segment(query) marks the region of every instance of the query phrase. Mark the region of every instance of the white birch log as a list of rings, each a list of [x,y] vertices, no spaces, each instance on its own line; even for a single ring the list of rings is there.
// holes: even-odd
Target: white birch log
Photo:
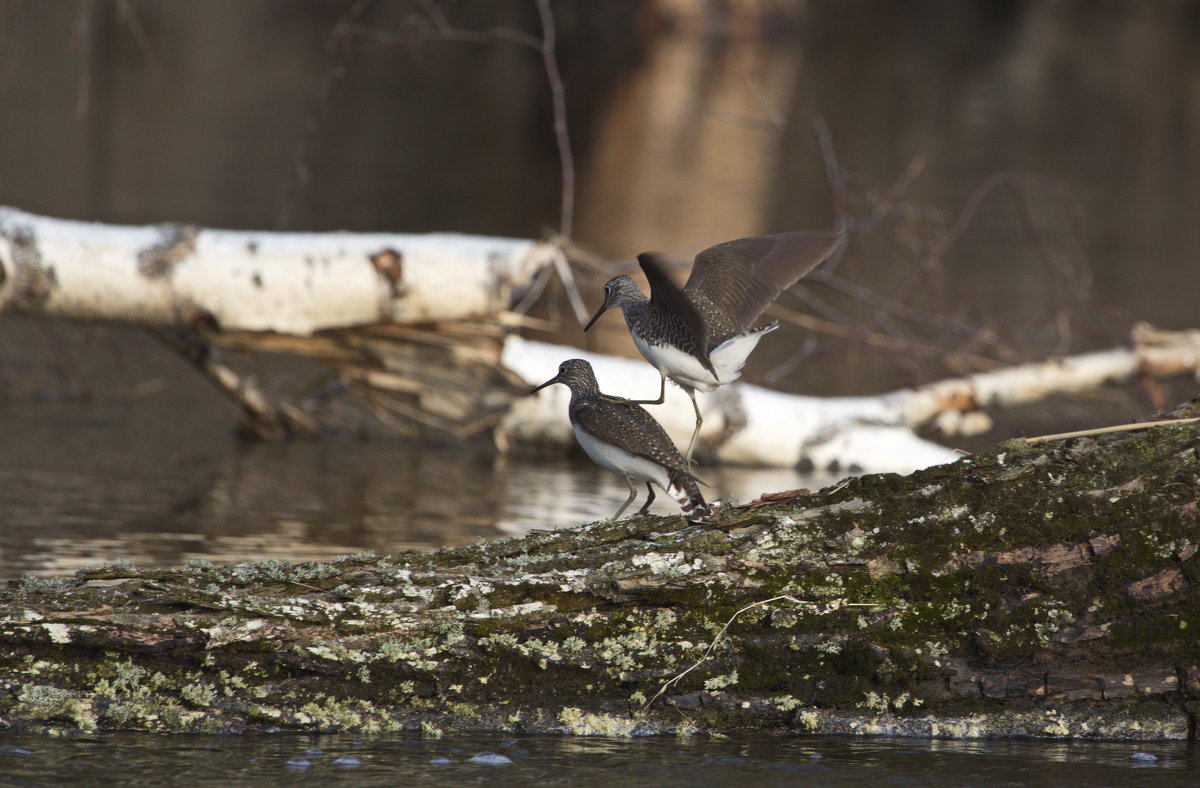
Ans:
[[[917,437],[909,427],[899,422],[883,397],[841,397],[825,398],[786,394],[737,382],[709,395],[697,394],[704,420],[701,438],[716,461],[729,464],[792,467],[811,464],[815,470],[909,471],[955,459],[954,451]],[[635,399],[655,399],[660,381],[657,371],[644,361],[590,353],[574,348],[510,337],[506,341],[500,363],[529,382],[531,388],[555,375],[560,362],[568,358],[584,358],[592,364],[603,393]],[[502,447],[509,443],[570,444],[574,439],[566,412],[570,392],[563,386],[553,386],[516,402],[495,433]],[[694,411],[685,392],[668,383],[665,403],[647,408],[678,445],[685,445],[694,427]]]
[[[1138,375],[1167,376],[1197,371],[1200,367],[1200,331],[1162,331],[1140,322],[1131,331],[1132,346],[1024,364],[937,382],[913,389],[905,389],[889,395],[892,401],[888,408],[900,410],[905,423],[917,425],[936,419],[940,428],[947,433],[981,431],[991,425],[981,411],[988,408],[1011,407],[1041,400],[1052,394],[1068,394],[1097,389],[1107,384],[1130,380]]]
[[[510,308],[514,290],[527,286],[542,267],[554,264],[552,244],[523,240],[451,234],[309,233],[253,232],[206,229],[188,225],[122,226],[54,219],[0,206],[0,309],[57,318],[118,321],[152,325],[172,324],[199,312],[225,331],[266,331],[305,336],[321,330],[384,322],[454,321],[493,316]]]
[[[1051,394],[1077,392],[1131,379],[1138,374],[1171,375],[1200,369],[1200,331],[1164,332],[1142,325],[1135,327],[1130,347],[1032,363],[873,396],[822,398],[788,394],[736,383],[697,397],[704,419],[700,446],[712,461],[731,464],[789,467],[806,466],[822,471],[906,472],[956,459],[957,452],[918,437],[913,430],[936,418],[941,426],[987,425],[988,419],[980,407],[1008,407],[1041,399]],[[510,337],[505,344],[501,363],[533,385],[553,377],[561,360],[573,357],[585,358],[593,365],[603,392],[633,399],[652,399],[658,395],[658,372],[645,363]],[[567,388],[556,385],[516,403],[496,431],[501,447],[510,442],[569,443],[573,438],[566,415]],[[668,384],[665,404],[648,407],[678,445],[687,441],[695,425],[691,403],[681,389]]]

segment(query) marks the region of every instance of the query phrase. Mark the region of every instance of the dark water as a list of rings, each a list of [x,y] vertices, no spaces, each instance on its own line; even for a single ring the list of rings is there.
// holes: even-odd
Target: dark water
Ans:
[[[956,741],[787,736],[749,736],[628,739],[476,736],[418,740],[393,738],[365,739],[344,736],[184,737],[114,734],[69,741],[0,733],[0,785],[54,786],[82,781],[98,784],[151,785],[521,785],[721,786],[960,786],[977,788],[1118,788],[1191,786],[1200,779],[1195,746],[1180,744],[1067,743],[1030,741]]]
[[[82,567],[122,559],[143,566],[170,566],[201,558],[219,563],[263,560],[321,560],[368,550],[383,554],[464,544],[609,517],[627,496],[625,483],[581,457],[501,457],[487,445],[442,446],[377,436],[367,440],[344,436],[277,444],[238,444],[221,409],[205,418],[202,408],[189,408],[188,398],[165,395],[150,400],[27,404],[0,408],[0,429],[6,441],[0,452],[0,582],[30,572],[67,575]],[[764,492],[826,485],[837,480],[785,470],[711,468],[702,473],[716,496],[736,495],[744,503]],[[667,496],[659,495],[651,510],[666,515],[678,510]]]
[[[124,329],[97,326],[81,344],[58,348],[36,321],[8,321],[6,334],[29,357],[57,357],[62,375],[42,369],[11,381],[10,398],[0,409],[0,582],[30,572],[61,575],[108,561],[129,560],[140,566],[172,566],[200,558],[221,563],[263,560],[319,560],[369,550],[384,554],[464,544],[609,517],[627,496],[626,484],[580,456],[502,457],[488,443],[444,444],[407,440],[377,429],[365,436],[337,434],[277,444],[244,444],[233,436],[234,408],[190,377],[183,365],[146,336]],[[763,492],[831,484],[836,477],[815,477],[784,469],[708,468],[703,473],[714,498],[733,494],[745,503]],[[666,495],[659,495],[652,510],[666,515],[675,511]],[[303,372],[285,363],[269,374],[297,377]]]

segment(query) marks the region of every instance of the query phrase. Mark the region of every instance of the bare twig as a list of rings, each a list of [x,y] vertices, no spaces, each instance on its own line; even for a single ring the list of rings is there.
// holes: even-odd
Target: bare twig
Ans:
[[[519,303],[512,307],[511,311],[516,314],[523,315],[534,305],[541,296],[555,271],[554,267],[546,267],[541,270],[532,284]]]
[[[506,27],[495,27],[482,31],[478,31],[454,27],[439,6],[431,0],[419,0],[419,3],[435,26],[437,32],[437,36],[425,35],[425,40],[448,40],[472,43],[484,43],[496,40],[505,40],[525,46],[541,52],[543,41],[526,32]],[[407,38],[402,36],[402,40]]]
[[[1052,441],[1106,434],[1141,430],[1159,426],[1181,425],[1200,422],[1200,418],[1184,418],[1132,423],[1095,428],[1024,438],[1024,442],[1031,445]]]
[[[923,171],[926,163],[924,157],[918,156],[911,161],[904,171],[888,188],[883,191],[882,196],[874,205],[870,218],[860,221],[861,230],[876,230],[887,217],[891,215],[901,197]]]
[[[780,595],[771,598],[754,602],[739,609],[730,617],[716,634],[702,657],[686,669],[665,682],[651,699],[645,703],[638,714],[645,713],[655,701],[687,675],[699,667],[710,658],[732,624],[743,614],[750,610],[776,602],[786,600],[801,606],[805,611],[821,615],[827,614],[845,607],[875,607],[876,603],[855,603],[838,600],[822,603],[799,599],[789,595]]]
[[[79,57],[75,114],[77,121],[87,117],[91,102],[93,38],[96,34],[95,20],[97,12],[94,0],[79,0],[75,21],[71,29],[71,41]],[[149,58],[150,54],[149,41],[137,16],[127,0],[117,0],[117,11],[128,27],[138,46]]]
[[[200,370],[217,389],[241,406],[240,425],[246,435],[262,440],[275,441],[294,434],[315,432],[316,424],[297,408],[275,402],[259,386],[253,376],[242,374],[220,361],[212,345],[200,330],[182,329],[172,334],[152,329],[148,333]]]
[[[559,232],[564,236],[570,238],[572,234],[573,224],[575,184],[575,167],[569,137],[564,86],[555,52],[556,38],[556,28],[548,0],[536,0],[543,31],[540,49],[551,93],[554,117],[554,128],[562,173],[562,183]],[[586,316],[581,319],[581,323],[587,320]]]
[[[80,0],[71,34],[72,41],[79,56],[79,70],[77,82],[77,94],[75,110],[75,119],[80,120],[86,117],[90,103],[91,81],[91,38],[93,34],[93,23],[94,7],[93,0]]]
[[[346,22],[338,25],[337,32],[341,35],[354,35],[387,45],[408,44],[415,40],[481,43],[504,41],[530,48],[540,54],[550,91],[553,111],[553,127],[559,155],[562,178],[562,187],[560,205],[559,234],[570,239],[573,230],[576,178],[575,164],[570,143],[564,85],[556,54],[557,32],[549,0],[535,0],[542,28],[542,37],[508,27],[495,27],[484,30],[471,30],[454,26],[439,5],[432,0],[418,0],[431,25],[427,27],[415,26],[401,33],[386,31],[358,23]]]
[[[153,54],[151,50],[149,40],[139,19],[129,0],[118,0],[117,9],[120,16],[124,21],[138,46],[151,62],[153,61]]]
[[[834,226],[841,229],[848,229],[850,219],[847,208],[845,174],[832,144],[832,134],[823,117],[818,116],[812,123],[819,143],[826,170],[826,176],[833,196],[834,206]],[[831,261],[824,264],[825,269],[830,271],[835,270],[844,253],[844,243]]]
[[[973,353],[951,349],[914,340],[903,339],[887,334],[849,326],[839,322],[816,317],[774,304],[767,308],[767,314],[795,325],[841,338],[856,339],[871,347],[882,350],[911,353],[931,358],[945,359],[949,356],[961,361],[966,367],[980,370],[995,369],[1005,365],[1002,361]]]
[[[554,265],[566,292],[573,311],[580,325],[585,325],[589,319],[589,315],[585,307],[569,263],[560,244],[555,244]]]
[[[314,140],[325,118],[333,104],[333,98],[352,72],[352,67],[360,52],[358,48],[351,46],[343,61],[331,69],[325,76],[293,151],[293,173],[288,189],[281,203],[275,224],[277,229],[283,229],[289,226],[294,210],[309,182],[311,174],[308,164]],[[345,37],[345,31],[354,26],[352,21],[363,17],[376,0],[358,0],[343,16],[326,41],[326,49],[337,50]]]
[[[889,351],[883,358],[917,381],[930,375],[919,363],[923,359],[935,360],[957,372],[982,371],[1020,360],[1014,342],[1001,331],[1005,326],[1039,332],[1052,343],[1053,355],[1065,355],[1078,340],[1075,318],[1084,307],[1088,316],[1104,310],[1093,301],[1087,270],[1073,263],[1070,250],[1053,244],[1036,220],[1027,192],[1032,187],[1062,199],[1069,192],[1060,182],[1035,174],[1013,171],[996,172],[979,183],[956,216],[946,222],[933,211],[899,202],[925,164],[918,157],[891,185],[868,194],[870,214],[860,221],[850,216],[839,217],[838,222],[890,242],[910,263],[907,274],[890,292],[877,292],[860,283],[863,277],[837,271],[838,260],[812,273],[806,281],[826,285],[834,292],[829,298],[810,289],[794,289],[790,295],[818,314],[813,319],[775,307],[775,315],[845,341],[854,342]],[[977,292],[958,289],[946,275],[945,255],[978,216],[986,197],[1001,189],[1013,200],[1021,228],[1051,277],[1063,286],[1049,289],[1065,292],[1065,296],[1054,296],[1046,319],[1021,315],[986,320],[987,302]],[[837,157],[829,129],[818,119],[814,124],[837,209],[848,213],[852,201],[847,192],[848,179]],[[804,358],[823,352],[838,344],[826,342],[800,349],[765,375],[769,379],[779,379]],[[904,223],[897,232],[889,232],[884,220],[893,217]]]

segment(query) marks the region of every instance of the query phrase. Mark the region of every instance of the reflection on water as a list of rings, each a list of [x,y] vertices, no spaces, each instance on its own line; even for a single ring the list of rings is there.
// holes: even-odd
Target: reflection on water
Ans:
[[[140,566],[174,565],[200,558],[222,563],[265,559],[316,560],[367,550],[383,553],[439,548],[609,517],[628,494],[623,482],[580,457],[538,461],[498,457],[487,446],[441,447],[399,440],[335,437],[277,445],[239,445],[222,426],[169,424],[170,415],[159,408],[71,404],[5,408],[0,425],[6,440],[0,448],[0,580],[28,572],[65,575],[85,566],[124,558]],[[763,492],[831,483],[784,470],[721,469],[702,470],[713,498],[733,494],[745,502]],[[665,515],[679,511],[661,491],[651,511]]]
[[[503,495],[496,526],[505,533],[518,534],[533,530],[587,522],[612,515],[628,495],[628,489],[623,480],[601,469],[582,457],[575,457],[568,461],[537,462],[526,460],[507,460],[501,470]],[[706,499],[746,503],[766,492],[803,488],[816,489],[838,482],[838,477],[800,473],[789,469],[735,468],[731,467],[711,468],[697,466],[697,473],[709,486],[701,489]],[[657,487],[656,498],[650,509],[651,513],[664,515],[679,514],[679,507]],[[641,506],[645,499],[644,484],[631,510]]]
[[[1200,776],[1194,746],[1182,743],[1064,743],[1037,741],[963,741],[793,736],[737,735],[719,739],[658,737],[638,739],[482,736],[459,736],[427,740],[404,738],[364,739],[347,736],[197,737],[114,734],[68,740],[0,733],[0,774],[19,784],[52,785],[91,780],[147,785],[216,782],[226,785],[288,784],[357,785],[399,784],[424,786],[497,784],[663,786],[742,785],[831,787],[874,785],[1081,788],[1195,785]]]

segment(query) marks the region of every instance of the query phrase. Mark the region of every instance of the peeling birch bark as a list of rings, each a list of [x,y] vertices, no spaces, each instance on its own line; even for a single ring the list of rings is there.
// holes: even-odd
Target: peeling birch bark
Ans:
[[[183,335],[178,341],[163,333],[157,334],[241,406],[243,432],[265,439],[279,439],[317,426],[295,407],[274,401],[252,381],[218,359],[221,346],[250,350],[274,349],[319,358],[336,366],[346,382],[368,396],[368,405],[390,424],[469,437],[492,427],[517,391],[496,367],[495,334],[512,306],[559,254],[553,244],[526,240],[446,234],[281,233],[216,230],[176,224],[132,227],[54,219],[0,206],[0,310],[57,319],[104,320],[172,330]],[[397,338],[397,332],[407,323],[426,326]],[[476,330],[469,322],[491,323]]]
[[[387,322],[457,321],[492,316],[509,308],[515,292],[528,285],[542,268],[553,264],[553,245],[526,240],[448,234],[308,233],[252,232],[207,229],[189,225],[119,226],[48,218],[0,206],[0,309],[47,317],[163,325],[178,324],[184,314],[201,313],[221,331],[267,331],[304,336],[326,329]]]
[[[1139,375],[1167,376],[1197,372],[1200,368],[1200,331],[1164,331],[1140,322],[1131,330],[1131,346],[1025,364],[938,382],[894,393],[891,406],[901,410],[906,423],[917,425],[936,419],[944,432],[982,432],[991,426],[986,418],[970,422],[971,414],[979,414],[983,408],[1011,407],[1041,400],[1052,394],[1077,393],[1132,379]]]

